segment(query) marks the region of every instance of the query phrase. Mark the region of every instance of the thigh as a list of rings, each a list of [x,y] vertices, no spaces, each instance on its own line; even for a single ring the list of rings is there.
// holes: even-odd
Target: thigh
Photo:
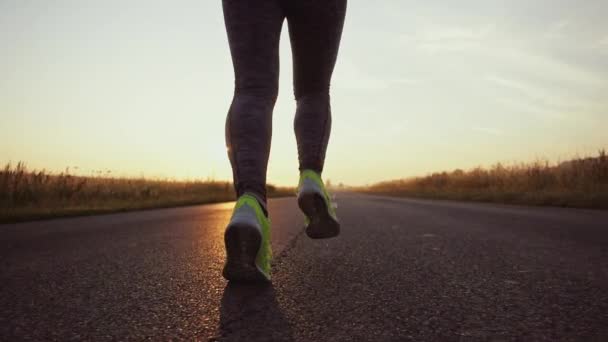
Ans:
[[[278,87],[279,62],[279,43],[282,24],[285,16],[278,0],[223,0],[222,2],[225,22],[235,74],[235,85],[237,90],[258,91],[266,91],[268,87],[273,88]]]
[[[294,80],[294,91],[297,98],[306,93],[324,91],[328,90],[340,43],[346,10],[346,0],[286,0],[286,11],[292,48]]]

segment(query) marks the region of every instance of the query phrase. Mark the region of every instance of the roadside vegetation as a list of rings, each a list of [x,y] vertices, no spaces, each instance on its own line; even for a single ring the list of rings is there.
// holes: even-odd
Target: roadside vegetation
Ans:
[[[465,171],[459,169],[449,172],[433,173],[423,177],[387,181],[364,187],[355,188],[354,191],[383,195],[437,199],[481,201],[515,204],[538,205],[608,209],[608,158],[605,150],[601,150],[596,157],[577,157],[567,161],[553,164],[545,160],[509,165],[497,164],[489,168],[479,167]]]
[[[231,183],[211,180],[197,181],[184,181],[110,177],[106,175],[94,176],[83,176],[73,175],[67,170],[61,173],[52,173],[45,171],[29,170],[23,162],[15,165],[7,164],[0,172],[0,223],[55,217],[94,214],[144,209],[222,202],[235,200]],[[269,197],[290,196],[294,194],[294,188],[282,188],[268,185]]]

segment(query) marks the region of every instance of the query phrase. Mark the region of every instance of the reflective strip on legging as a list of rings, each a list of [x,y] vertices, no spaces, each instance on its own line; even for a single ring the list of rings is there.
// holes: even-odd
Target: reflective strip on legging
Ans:
[[[224,17],[234,69],[235,79],[234,97],[228,113],[226,124],[226,141],[233,172],[235,188],[239,196],[246,192],[252,192],[266,199],[266,175],[272,131],[272,114],[278,91],[279,73],[279,42],[283,21],[287,19],[292,50],[294,91],[297,107],[294,124],[298,148],[300,170],[309,169],[322,173],[331,126],[331,116],[329,92],[331,77],[337,57],[346,9],[346,0],[223,0]]]

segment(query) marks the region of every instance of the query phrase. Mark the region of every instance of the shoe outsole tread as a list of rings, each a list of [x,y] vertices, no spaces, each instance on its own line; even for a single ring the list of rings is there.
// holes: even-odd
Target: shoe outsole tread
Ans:
[[[231,223],[227,228],[224,236],[227,260],[222,273],[225,278],[230,281],[247,283],[270,282],[270,277],[263,272],[256,264],[256,258],[262,243],[262,236],[258,228],[249,224],[236,222],[238,223]]]
[[[330,214],[330,210],[327,203],[321,194],[314,192],[304,192],[299,194],[298,199],[298,204],[300,208],[309,219],[308,225],[306,227],[306,234],[313,239],[325,239],[338,236],[340,232],[340,226],[337,220]]]

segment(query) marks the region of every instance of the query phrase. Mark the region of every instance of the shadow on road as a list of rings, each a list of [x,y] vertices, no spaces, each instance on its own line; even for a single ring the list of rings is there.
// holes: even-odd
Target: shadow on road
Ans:
[[[221,302],[220,315],[220,336],[215,340],[224,341],[293,341],[291,328],[276,299],[276,293],[273,285],[269,284],[262,285],[228,284],[225,289]]]

